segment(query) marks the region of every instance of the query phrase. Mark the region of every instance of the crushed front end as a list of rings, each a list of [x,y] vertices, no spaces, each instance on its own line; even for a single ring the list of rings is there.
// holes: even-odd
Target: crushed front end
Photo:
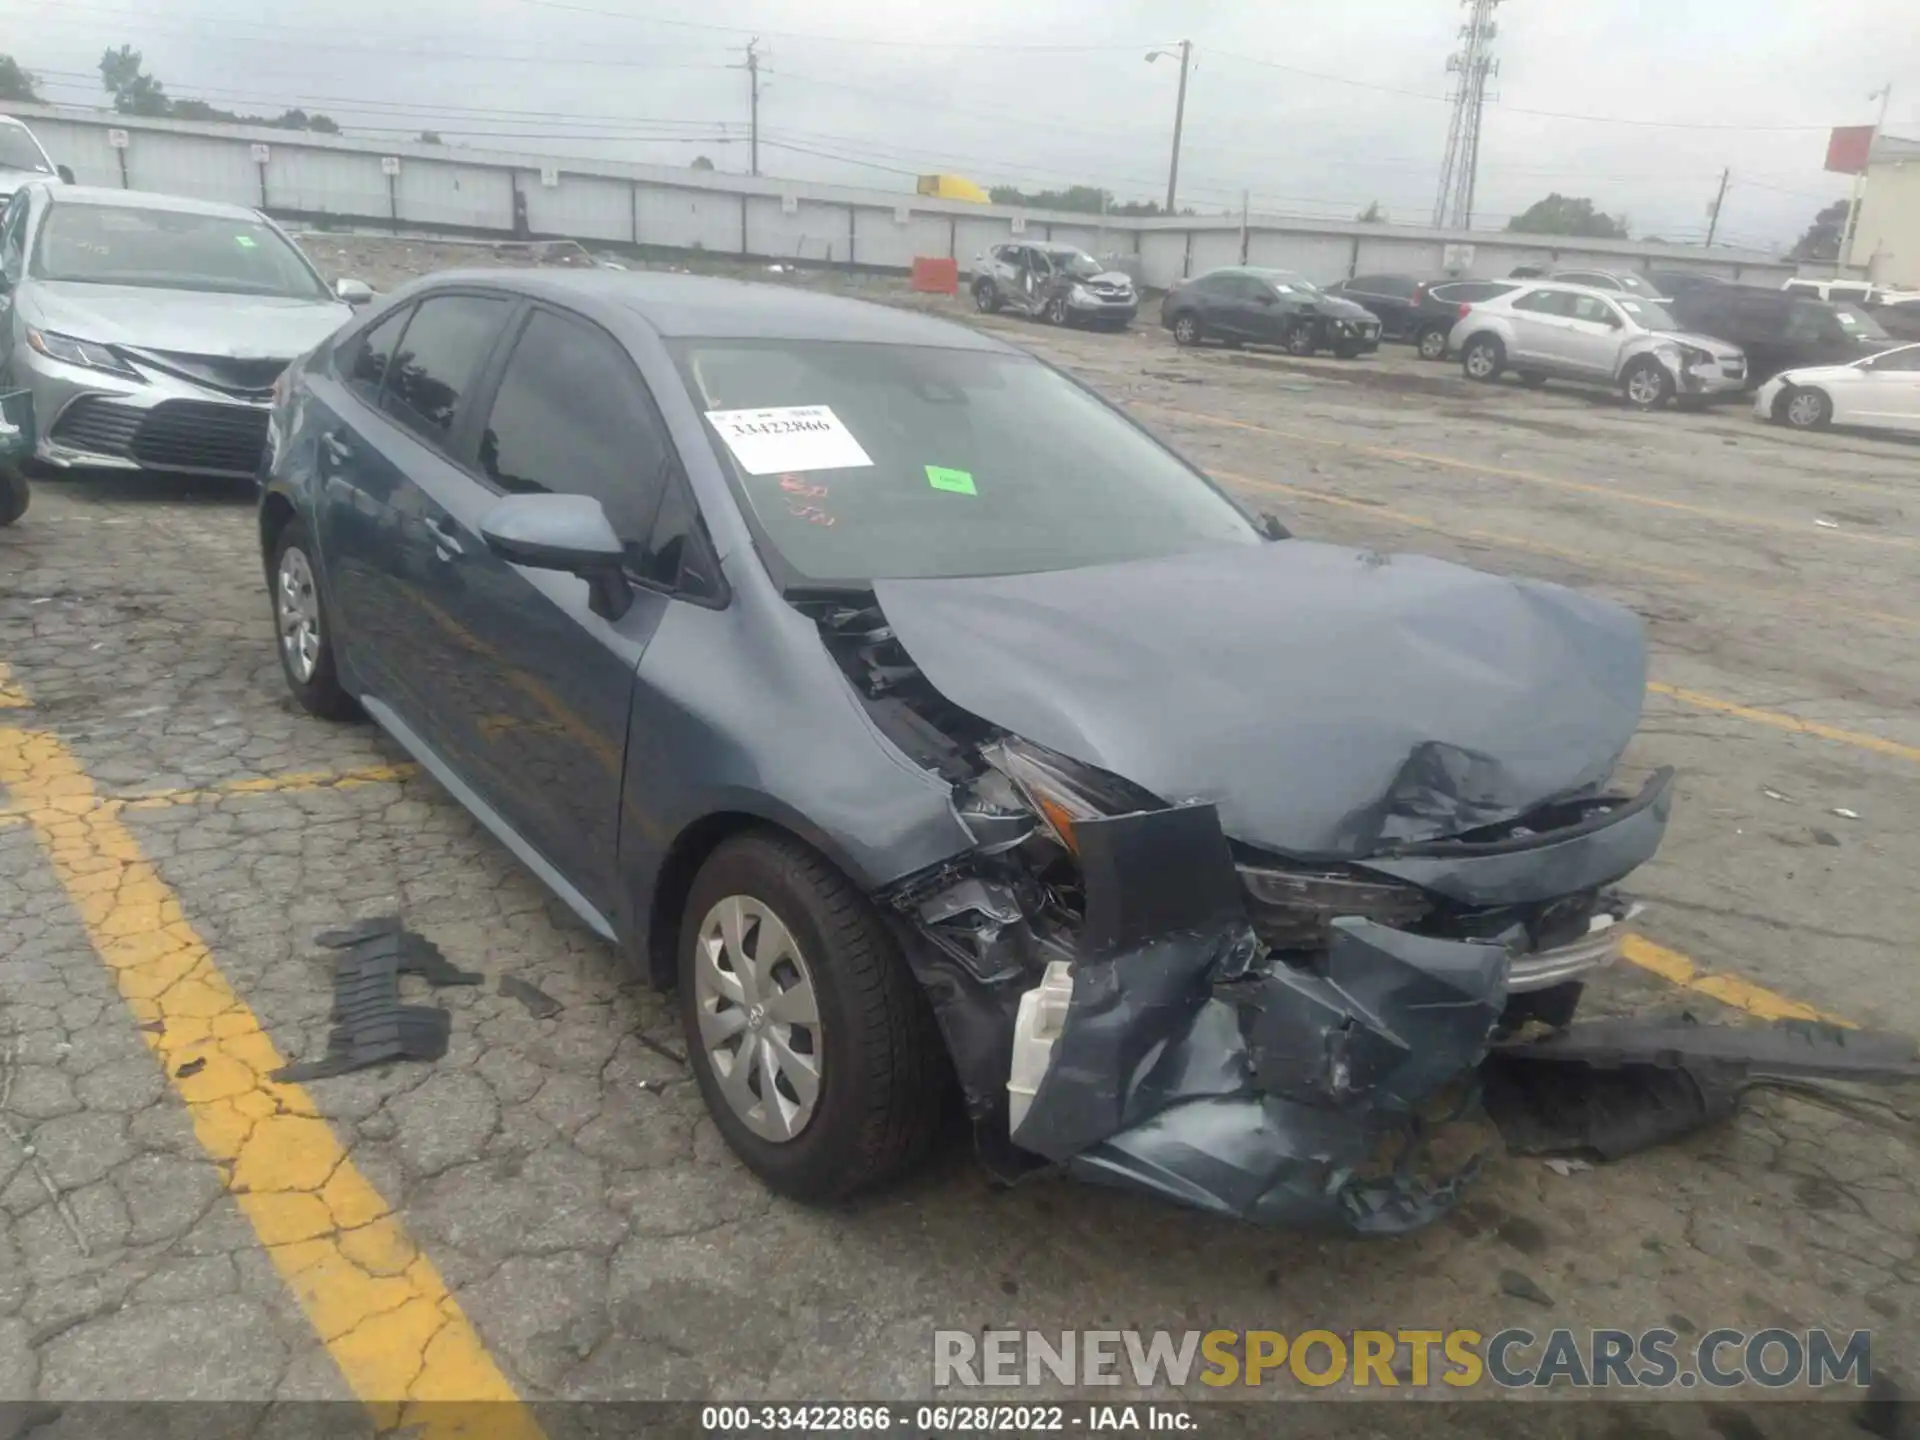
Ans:
[[[1372,838],[1353,859],[1304,859],[1229,835],[1216,804],[1179,801],[1031,740],[956,704],[917,661],[870,595],[806,605],[878,729],[912,760],[944,778],[975,847],[877,896],[937,1013],[988,1163],[1009,1174],[1042,1165],[1244,1220],[1386,1234],[1426,1225],[1455,1204],[1490,1133],[1478,1107],[1477,1069],[1497,1039],[1571,1018],[1583,976],[1612,958],[1634,907],[1611,888],[1659,847],[1672,799],[1672,772],[1657,772],[1636,795],[1608,794],[1600,781],[1505,819],[1483,820],[1487,805],[1466,805],[1486,776],[1486,758],[1416,747],[1392,783],[1400,812],[1446,804],[1483,822],[1427,839],[1383,809],[1364,823]]]

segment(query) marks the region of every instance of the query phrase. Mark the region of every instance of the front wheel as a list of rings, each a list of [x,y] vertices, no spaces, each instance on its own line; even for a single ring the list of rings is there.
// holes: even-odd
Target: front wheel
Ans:
[[[1044,311],[1045,317],[1049,323],[1057,327],[1066,327],[1072,322],[1068,304],[1064,298],[1056,297],[1049,301]]]
[[[1190,312],[1182,312],[1174,318],[1172,331],[1176,344],[1185,347],[1193,347],[1200,343],[1204,334],[1202,325],[1198,317]]]
[[[1418,354],[1423,360],[1434,361],[1442,361],[1446,358],[1448,331],[1435,328],[1430,328],[1420,333],[1417,344]]]
[[[977,310],[984,314],[994,314],[1001,308],[1001,302],[997,287],[990,281],[980,281],[973,288],[973,295]]]
[[[935,1137],[946,1084],[945,1053],[924,994],[872,904],[825,859],[790,836],[756,830],[724,842],[703,865],[689,896],[680,933],[678,995],[689,1059],[705,1103],[728,1146],[774,1191],[807,1202],[833,1201],[896,1176],[923,1158]]]
[[[348,719],[357,715],[357,703],[339,683],[331,617],[320,584],[312,543],[301,520],[289,520],[276,539],[271,565],[271,595],[280,663],[287,684],[296,701],[311,714],[324,719]]]
[[[1317,347],[1312,327],[1308,324],[1300,324],[1291,328],[1285,337],[1284,344],[1289,354],[1304,357],[1313,355]]]
[[[1777,407],[1777,411],[1790,427],[1803,430],[1821,429],[1830,424],[1832,417],[1832,404],[1823,392],[1812,389],[1798,389],[1789,392],[1784,404]]]
[[[1658,360],[1644,358],[1634,362],[1622,378],[1622,392],[1628,403],[1635,408],[1644,411],[1653,411],[1663,408],[1673,397],[1676,388],[1672,376]]]
[[[1470,339],[1462,354],[1462,371],[1468,379],[1482,383],[1492,383],[1498,379],[1504,367],[1504,347],[1496,337],[1483,335]]]

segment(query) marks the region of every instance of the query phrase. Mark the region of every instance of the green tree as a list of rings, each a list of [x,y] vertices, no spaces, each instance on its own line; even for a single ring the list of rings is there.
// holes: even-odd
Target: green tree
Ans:
[[[1356,217],[1357,223],[1368,223],[1381,224],[1388,223],[1388,216],[1378,200],[1374,200],[1361,212]]]
[[[1849,201],[1842,199],[1823,207],[1790,253],[1793,259],[1831,261],[1838,258],[1850,207]]]
[[[38,93],[36,77],[22,66],[11,55],[0,55],[0,101],[23,103],[43,103],[43,97]]]
[[[1153,201],[1115,202],[1111,192],[1096,186],[1076,185],[1059,190],[1023,191],[1017,187],[1003,185],[989,188],[989,196],[993,203],[1063,211],[1128,217],[1155,216],[1164,213],[1161,204]]]
[[[713,171],[715,167],[714,162],[705,155],[697,155],[691,163],[690,169],[702,171]]]
[[[1592,200],[1582,197],[1563,196],[1556,191],[1510,220],[1506,229],[1513,232],[1600,238],[1628,239],[1626,216],[1616,218],[1597,210]]]
[[[161,83],[145,72],[141,53],[124,44],[103,53],[99,66],[104,87],[113,98],[113,107],[118,113],[145,116],[167,116],[173,107]]]
[[[440,145],[444,143],[441,136],[437,131],[429,129],[420,132],[417,138],[419,143]]]

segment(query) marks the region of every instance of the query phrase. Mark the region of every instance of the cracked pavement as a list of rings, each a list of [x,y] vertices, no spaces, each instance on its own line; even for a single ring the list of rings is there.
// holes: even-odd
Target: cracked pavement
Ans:
[[[1049,1178],[996,1190],[957,1136],[908,1182],[836,1211],[775,1201],[727,1153],[685,1071],[673,1012],[377,730],[310,720],[283,693],[246,492],[213,484],[99,477],[39,483],[27,518],[0,536],[0,655],[28,704],[0,710],[0,928],[0,1119],[0,1400],[377,1400],[368,1424],[402,1421],[402,1400],[483,1398],[446,1389],[488,1374],[528,1401],[926,1397],[933,1329],[1579,1327],[1873,1329],[1876,1371],[1911,1375],[1920,1284],[1912,1096],[1839,1106],[1802,1096],[1762,1096],[1735,1124],[1618,1165],[1563,1176],[1535,1161],[1497,1160],[1461,1212],[1427,1233],[1372,1244],[1250,1229]],[[1420,390],[1456,373],[1387,351],[1374,384],[1331,362],[1273,368],[1223,354],[1178,355],[1156,330],[1095,337],[997,325],[1083,375],[1307,535],[1434,552],[1601,589],[1648,615],[1658,680],[1755,708],[1920,746],[1911,617],[1873,620],[1909,604],[1920,563],[1920,519],[1904,498],[1920,449],[1853,437],[1773,438],[1742,412],[1634,417],[1573,394]],[[1920,911],[1912,884],[1920,762],[1655,696],[1629,769],[1679,764],[1684,786],[1667,851],[1639,877],[1652,940],[1837,1015],[1913,1029],[1920,1004],[1905,967]],[[286,1087],[264,1078],[278,1062],[323,1053],[331,995],[318,929],[392,912],[487,983],[402,993],[453,1014],[448,1055]],[[1619,1010],[1715,1002],[1624,966],[1592,1001]],[[1810,525],[1832,503],[1876,518],[1858,529],[1906,544],[1847,544]],[[1673,499],[1679,512],[1482,473],[1484,467]],[[1635,1435],[1719,1434],[1695,1408],[1645,1411]],[[503,974],[529,981],[560,1005],[544,1020],[497,988]],[[1804,544],[1700,510],[1808,523]],[[1425,1407],[1393,1432],[1448,1434],[1469,1423]],[[34,1434],[89,1434],[84,1411],[65,1411]],[[1817,1433],[1757,1410],[1758,1435]],[[1479,1409],[1471,1433],[1508,1433]]]

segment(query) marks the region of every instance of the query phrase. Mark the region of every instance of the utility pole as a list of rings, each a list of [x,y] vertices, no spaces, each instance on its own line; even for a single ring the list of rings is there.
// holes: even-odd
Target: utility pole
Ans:
[[[1175,214],[1177,182],[1192,46],[1191,40],[1181,40],[1178,46],[1180,72],[1166,204],[1166,214]],[[1170,50],[1155,50],[1147,53],[1146,60],[1150,63],[1162,56],[1173,58],[1174,52]]]
[[[1460,28],[1463,47],[1448,57],[1446,69],[1459,77],[1452,99],[1453,108],[1433,220],[1434,228],[1469,228],[1476,190],[1482,118],[1488,78],[1498,73],[1498,61],[1492,57],[1492,44],[1498,33],[1492,14],[1501,0],[1460,0],[1471,9],[1468,22]]]
[[[759,55],[757,51],[757,36],[748,42],[746,49],[746,68],[750,81],[750,174],[757,177],[760,173],[759,160]]]
[[[1724,168],[1716,197],[1709,208],[1710,221],[1705,244],[1709,250],[1713,245],[1722,208],[1730,177],[1730,167]]]
[[[1883,133],[1891,95],[1891,81],[1869,96],[1868,100],[1879,99],[1880,107],[1868,149],[1868,158],[1861,172],[1855,176],[1844,233],[1836,256],[1835,276],[1839,276],[1845,265],[1851,263],[1854,239],[1871,159],[1872,148]]]

